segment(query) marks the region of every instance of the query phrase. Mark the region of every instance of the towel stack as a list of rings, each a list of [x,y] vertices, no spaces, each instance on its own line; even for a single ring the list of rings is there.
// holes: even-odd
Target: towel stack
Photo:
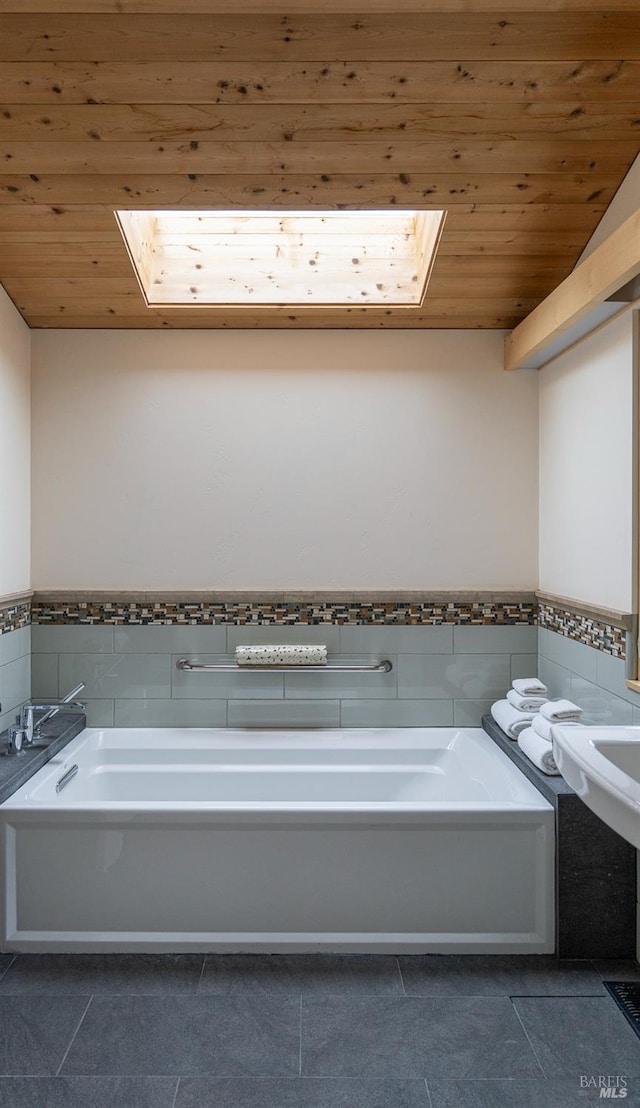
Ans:
[[[552,727],[557,724],[576,726],[581,726],[582,709],[564,698],[557,701],[545,701],[531,722],[531,726],[522,730],[517,737],[518,744],[531,762],[548,775],[559,775],[552,748]]]
[[[564,698],[553,702],[548,699],[546,686],[536,678],[515,679],[505,698],[493,704],[491,710],[493,718],[507,735],[518,742],[519,747],[532,763],[545,773],[551,775],[559,774],[553,755],[551,730],[554,724],[571,725],[581,725],[582,709]]]
[[[513,681],[505,699],[495,702],[491,708],[491,713],[494,719],[510,738],[517,740],[519,734],[531,725],[533,719],[547,700],[547,687],[536,678],[520,678]]]

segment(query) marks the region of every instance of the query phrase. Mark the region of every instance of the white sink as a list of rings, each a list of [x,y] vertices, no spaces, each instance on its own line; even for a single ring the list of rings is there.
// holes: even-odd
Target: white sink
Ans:
[[[554,758],[563,777],[589,808],[609,826],[634,846],[640,850],[640,727],[611,726],[575,727],[553,726],[552,731]]]

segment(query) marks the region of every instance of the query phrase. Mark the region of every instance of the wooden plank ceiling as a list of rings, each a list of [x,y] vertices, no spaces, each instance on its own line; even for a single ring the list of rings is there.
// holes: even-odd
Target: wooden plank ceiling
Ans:
[[[640,3],[635,0],[518,0],[500,8],[495,0],[294,0],[285,5],[271,0],[3,0],[0,4],[0,281],[32,327],[513,327],[569,273],[640,148]],[[419,308],[354,307],[341,309],[146,307],[114,218],[114,208],[145,209],[447,208],[448,216],[425,303]]]

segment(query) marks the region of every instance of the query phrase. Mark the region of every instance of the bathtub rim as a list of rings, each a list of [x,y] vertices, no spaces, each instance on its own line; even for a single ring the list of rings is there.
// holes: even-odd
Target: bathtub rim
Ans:
[[[75,822],[74,817],[103,815],[106,822],[119,814],[152,822],[161,814],[172,821],[205,815],[214,823],[232,820],[251,822],[269,815],[287,822],[303,822],[307,816],[314,822],[324,819],[364,822],[370,817],[381,822],[440,822],[455,813],[466,824],[476,815],[489,822],[493,817],[553,810],[553,806],[482,729],[450,726],[441,728],[370,728],[356,729],[316,728],[238,729],[216,728],[84,728],[0,804],[0,821],[10,812],[14,821],[19,813],[42,824],[58,813]],[[234,742],[242,749],[308,750],[310,737],[324,750],[391,750],[390,737],[398,738],[398,750],[448,749],[460,734],[481,750],[481,757],[497,765],[508,780],[512,781],[521,795],[484,800],[336,801],[263,801],[143,800],[74,799],[73,786],[48,799],[30,798],[29,793],[51,783],[70,768],[86,746],[89,756],[100,748],[127,749],[127,736],[136,736],[149,743],[161,739],[162,749],[174,749],[171,738],[177,735],[208,744],[203,749],[233,749]],[[122,763],[125,769],[145,763]]]

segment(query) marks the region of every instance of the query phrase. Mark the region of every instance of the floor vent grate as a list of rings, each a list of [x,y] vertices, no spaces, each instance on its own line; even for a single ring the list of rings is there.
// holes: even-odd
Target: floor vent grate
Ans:
[[[640,1038],[640,982],[610,981],[603,981],[604,985],[635,1032]]]

